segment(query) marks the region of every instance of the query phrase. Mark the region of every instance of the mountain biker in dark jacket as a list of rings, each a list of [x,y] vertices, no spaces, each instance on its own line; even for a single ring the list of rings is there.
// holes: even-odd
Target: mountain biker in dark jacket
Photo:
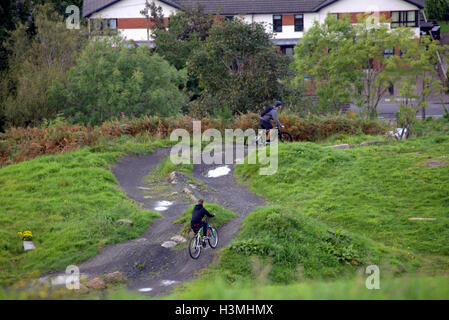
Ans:
[[[207,222],[202,220],[205,216],[211,217],[215,217],[215,215],[206,210],[203,205],[204,201],[205,200],[202,199],[198,200],[198,204],[194,207],[192,214],[191,227],[192,228],[194,232],[199,232],[199,231],[202,226],[203,230],[203,236],[205,237],[207,236],[208,224]]]
[[[273,125],[271,124],[271,120],[275,121],[278,127],[283,128],[284,126],[279,122],[277,114],[278,112],[281,108],[283,104],[279,101],[276,101],[274,106],[273,107],[269,107],[262,112],[260,118],[260,124],[259,129],[263,129],[268,131],[267,142],[268,143],[270,143],[270,137],[273,130]],[[263,134],[260,130],[259,132],[259,137]]]

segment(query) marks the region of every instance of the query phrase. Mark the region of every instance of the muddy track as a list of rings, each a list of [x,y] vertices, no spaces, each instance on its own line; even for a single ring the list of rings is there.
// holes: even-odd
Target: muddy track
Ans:
[[[139,238],[122,243],[109,246],[105,248],[96,256],[79,265],[80,272],[89,276],[100,275],[118,270],[124,273],[128,279],[128,288],[137,290],[145,288],[151,291],[144,293],[150,296],[156,296],[168,293],[175,286],[196,276],[216,258],[220,248],[224,247],[238,234],[242,220],[258,206],[264,205],[264,199],[253,194],[235,180],[233,173],[235,165],[227,165],[232,170],[229,174],[215,178],[207,178],[207,172],[221,165],[202,165],[194,165],[193,176],[204,184],[201,188],[191,189],[197,198],[201,197],[205,199],[206,203],[217,203],[237,213],[238,217],[231,220],[219,229],[220,241],[218,250],[213,250],[208,246],[201,254],[198,260],[191,259],[186,248],[181,245],[174,248],[166,248],[160,245],[179,233],[181,225],[172,223],[193,203],[186,197],[178,196],[168,210],[161,212],[162,218],[156,218],[148,230]],[[137,187],[150,187],[143,182],[143,178],[163,160],[169,156],[170,148],[157,148],[155,153],[141,156],[129,155],[120,159],[112,170],[121,187],[128,197],[143,204],[144,208],[153,210],[159,201],[168,199],[156,192],[142,190]]]

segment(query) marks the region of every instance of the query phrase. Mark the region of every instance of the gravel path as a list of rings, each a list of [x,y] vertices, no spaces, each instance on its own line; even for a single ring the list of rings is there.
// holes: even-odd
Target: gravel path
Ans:
[[[130,289],[140,290],[144,289],[148,296],[155,296],[168,293],[171,288],[187,280],[193,279],[201,269],[207,267],[217,255],[220,250],[213,250],[208,246],[201,254],[198,260],[191,259],[186,248],[166,248],[160,245],[178,234],[181,225],[172,223],[193,203],[185,195],[178,191],[179,196],[168,206],[168,210],[160,212],[164,217],[157,218],[147,231],[139,238],[104,248],[98,255],[79,265],[80,272],[89,276],[100,275],[118,270],[124,273],[128,279],[128,285]],[[219,248],[226,246],[239,232],[239,228],[243,219],[258,206],[264,205],[264,199],[253,194],[235,180],[233,175],[234,165],[227,165],[231,170],[229,174],[220,177],[212,178],[206,177],[209,171],[222,165],[194,165],[193,176],[204,183],[204,186],[190,189],[197,198],[203,197],[206,203],[217,203],[239,214],[239,216],[231,220],[219,229],[220,240]],[[119,160],[113,169],[114,174],[124,192],[132,199],[142,203],[145,208],[151,210],[161,204],[157,202],[167,200],[166,195],[151,191],[151,186],[145,185],[142,179],[164,159],[169,156],[170,148],[158,148],[155,153],[142,156],[128,155]],[[187,184],[180,181],[175,187],[181,188]],[[150,190],[144,190],[138,187],[150,188]]]

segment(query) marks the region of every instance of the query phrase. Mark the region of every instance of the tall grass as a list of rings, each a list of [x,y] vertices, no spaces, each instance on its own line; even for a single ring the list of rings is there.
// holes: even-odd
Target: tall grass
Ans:
[[[163,139],[169,137],[174,130],[179,128],[186,129],[189,133],[193,133],[193,121],[197,120],[201,121],[202,131],[213,128],[217,129],[224,133],[224,129],[257,129],[259,120],[259,114],[250,113],[231,119],[219,119],[208,117],[201,119],[196,119],[186,116],[160,118],[156,116],[117,120],[104,123],[100,126],[93,127],[89,126],[71,125],[61,119],[45,124],[41,127],[31,128],[10,128],[0,135],[0,166],[16,163],[46,154],[57,154],[72,151],[84,146],[93,146],[104,138],[117,137],[125,135],[135,136],[144,135],[156,139]],[[378,121],[366,120],[354,115],[325,117],[312,117],[304,119],[292,114],[282,113],[279,118],[292,134],[294,139],[300,141],[314,141],[325,138],[335,133],[356,134],[378,134],[383,133],[388,129],[384,123]]]

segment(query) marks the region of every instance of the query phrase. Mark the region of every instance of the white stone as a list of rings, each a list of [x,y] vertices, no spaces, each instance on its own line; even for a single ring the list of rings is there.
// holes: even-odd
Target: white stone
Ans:
[[[174,236],[170,239],[174,241],[175,241],[179,243],[183,243],[187,241],[184,237],[180,235],[175,235],[177,236]]]
[[[31,241],[23,241],[24,250],[27,251],[31,250],[36,249],[36,248],[33,242]]]
[[[146,187],[142,187],[141,186],[137,187],[137,189],[149,191],[151,191],[151,188]]]
[[[174,241],[167,241],[163,242],[161,246],[167,248],[171,248],[177,245],[178,244]]]
[[[179,281],[167,280],[162,280],[161,283],[163,286],[169,286],[174,284],[178,282]]]
[[[144,292],[149,292],[153,290],[152,288],[142,288],[137,291]]]

